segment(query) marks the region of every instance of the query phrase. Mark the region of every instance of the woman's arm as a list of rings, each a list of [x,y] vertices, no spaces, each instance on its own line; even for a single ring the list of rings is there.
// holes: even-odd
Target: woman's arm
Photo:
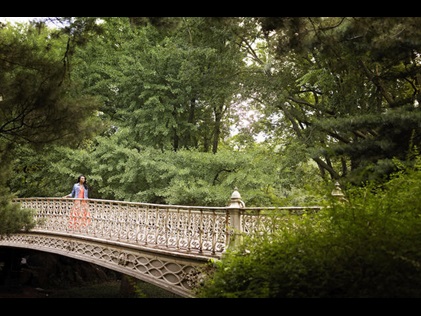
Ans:
[[[73,185],[72,192],[69,194],[64,196],[63,198],[71,198],[75,196],[76,190],[76,185],[77,184]]]

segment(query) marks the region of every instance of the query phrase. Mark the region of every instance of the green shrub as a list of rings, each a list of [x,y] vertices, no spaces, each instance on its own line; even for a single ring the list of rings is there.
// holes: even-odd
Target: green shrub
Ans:
[[[202,286],[197,289],[197,297],[236,298],[332,298],[336,297],[359,298],[421,297],[421,198],[421,175],[419,161],[415,167],[397,173],[386,183],[380,186],[370,183],[361,188],[350,188],[347,192],[347,201],[341,203],[332,199],[326,207],[316,214],[302,216],[292,215],[282,228],[271,235],[248,236],[237,249],[228,251],[221,261],[216,262],[213,273],[209,273]]]

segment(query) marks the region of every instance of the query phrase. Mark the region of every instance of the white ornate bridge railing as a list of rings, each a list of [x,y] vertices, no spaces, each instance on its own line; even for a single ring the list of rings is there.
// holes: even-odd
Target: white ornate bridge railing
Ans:
[[[50,197],[16,198],[13,202],[20,203],[21,207],[35,210],[34,214],[37,224],[31,231],[67,233],[71,235],[80,235],[158,249],[179,253],[199,254],[203,256],[219,258],[238,234],[248,234],[258,231],[269,231],[275,227],[274,222],[279,223],[279,215],[292,214],[301,214],[305,212],[314,212],[319,210],[320,206],[300,207],[245,207],[238,192],[234,191],[231,197],[231,204],[226,207],[213,207],[168,205],[95,199],[88,200]],[[84,213],[82,203],[86,203],[86,213]]]

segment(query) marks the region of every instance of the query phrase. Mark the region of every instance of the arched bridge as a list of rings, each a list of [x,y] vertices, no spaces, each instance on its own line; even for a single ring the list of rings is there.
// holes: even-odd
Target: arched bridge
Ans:
[[[274,220],[281,217],[272,215],[298,214],[308,211],[317,211],[321,207],[293,207],[273,208],[245,207],[238,192],[234,190],[229,207],[209,207],[168,205],[95,199],[86,200],[63,198],[18,198],[13,201],[25,208],[33,209],[37,225],[29,231],[0,237],[0,246],[6,246],[33,249],[62,255],[93,263],[134,277],[184,297],[194,297],[194,289],[201,279],[201,268],[211,259],[220,259],[227,247],[240,239],[243,232],[247,234],[257,231],[270,230],[280,223]],[[86,203],[86,213],[79,211],[82,203]]]

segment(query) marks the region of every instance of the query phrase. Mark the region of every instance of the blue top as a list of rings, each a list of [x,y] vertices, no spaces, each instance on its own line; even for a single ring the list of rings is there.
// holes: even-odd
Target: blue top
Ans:
[[[73,187],[72,191],[70,195],[72,196],[70,197],[77,198],[79,196],[80,188],[80,183],[75,183]],[[88,197],[88,189],[86,188],[84,188],[84,198],[87,199]]]

